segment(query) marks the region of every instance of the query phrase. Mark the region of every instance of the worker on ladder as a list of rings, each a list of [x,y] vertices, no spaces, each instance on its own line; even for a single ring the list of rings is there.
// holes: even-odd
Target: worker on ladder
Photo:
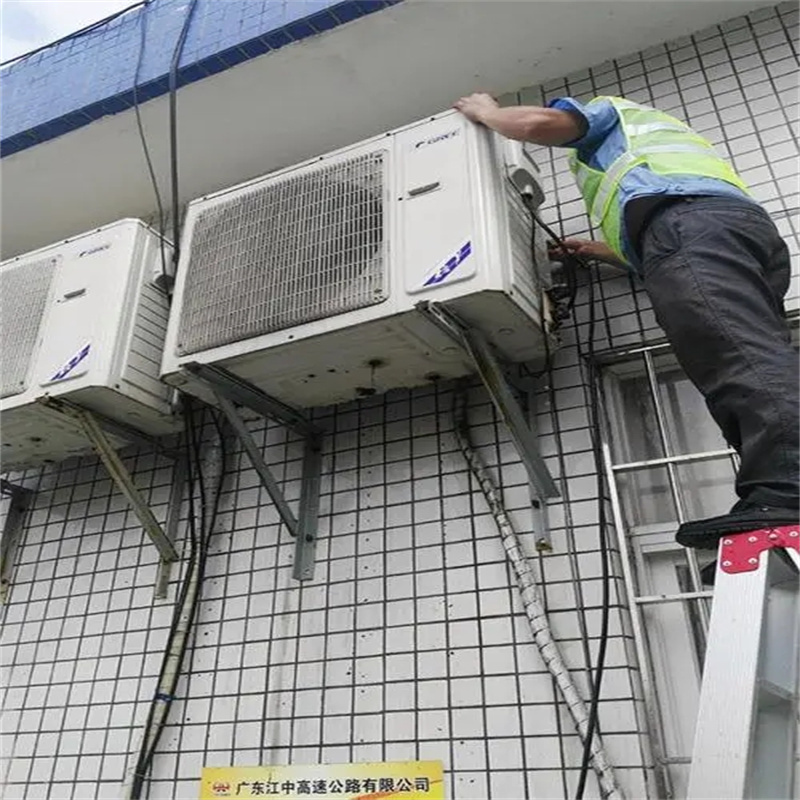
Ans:
[[[797,358],[784,317],[783,298],[790,283],[790,253],[767,212],[752,197],[734,169],[714,151],[710,143],[678,119],[650,107],[616,97],[598,97],[583,105],[570,97],[552,100],[547,107],[525,106],[500,108],[491,95],[479,93],[462,98],[453,106],[468,118],[510,138],[539,145],[571,148],[570,165],[594,224],[601,229],[605,242],[569,238],[563,244],[568,252],[623,265],[639,276],[682,368],[701,393],[727,441],[742,457],[735,486],[739,499],[726,515],[681,524],[676,540],[687,547],[715,549],[722,535],[795,524],[800,516],[798,397],[800,393]]]

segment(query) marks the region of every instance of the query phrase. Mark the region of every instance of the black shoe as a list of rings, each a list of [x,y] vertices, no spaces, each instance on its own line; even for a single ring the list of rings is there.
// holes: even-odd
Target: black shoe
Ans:
[[[701,520],[684,523],[679,527],[676,537],[677,542],[686,547],[700,549],[716,549],[719,541],[725,535],[781,526],[798,524],[800,520],[800,513],[797,509],[781,508],[755,505],[739,501],[728,514]]]

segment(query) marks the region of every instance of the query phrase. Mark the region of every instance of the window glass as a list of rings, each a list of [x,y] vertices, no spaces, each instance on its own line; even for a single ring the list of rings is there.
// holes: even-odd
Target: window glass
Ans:
[[[671,456],[728,450],[727,444],[707,409],[701,395],[675,363],[662,359],[656,362],[658,395],[667,446],[663,447],[655,405],[643,364],[632,372],[630,364],[623,374],[609,374],[609,393],[612,398],[612,433],[615,464],[647,461]],[[711,459],[674,464],[674,472],[677,492],[687,520],[725,513],[736,500],[734,489],[735,470],[733,457],[724,455]],[[626,522],[633,528],[677,521],[679,517],[666,466],[652,466],[618,473],[618,482]]]

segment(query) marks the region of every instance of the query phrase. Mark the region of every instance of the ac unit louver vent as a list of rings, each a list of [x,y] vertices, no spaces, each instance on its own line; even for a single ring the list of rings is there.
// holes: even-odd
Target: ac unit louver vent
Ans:
[[[27,388],[27,378],[52,280],[57,262],[57,258],[45,258],[0,271],[0,340],[2,344],[0,355],[0,398],[21,394]]]
[[[385,299],[384,192],[385,152],[374,152],[341,162],[271,180],[201,214],[195,223],[187,267],[183,304],[176,349],[181,356],[376,304]]]

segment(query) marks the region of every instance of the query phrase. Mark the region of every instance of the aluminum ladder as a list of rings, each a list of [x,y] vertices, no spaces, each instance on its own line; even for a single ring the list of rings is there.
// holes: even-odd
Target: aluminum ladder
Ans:
[[[726,536],[720,541],[713,600],[687,795],[688,800],[741,800],[745,798],[792,798],[798,726],[798,674],[800,666],[800,526],[793,525]]]

